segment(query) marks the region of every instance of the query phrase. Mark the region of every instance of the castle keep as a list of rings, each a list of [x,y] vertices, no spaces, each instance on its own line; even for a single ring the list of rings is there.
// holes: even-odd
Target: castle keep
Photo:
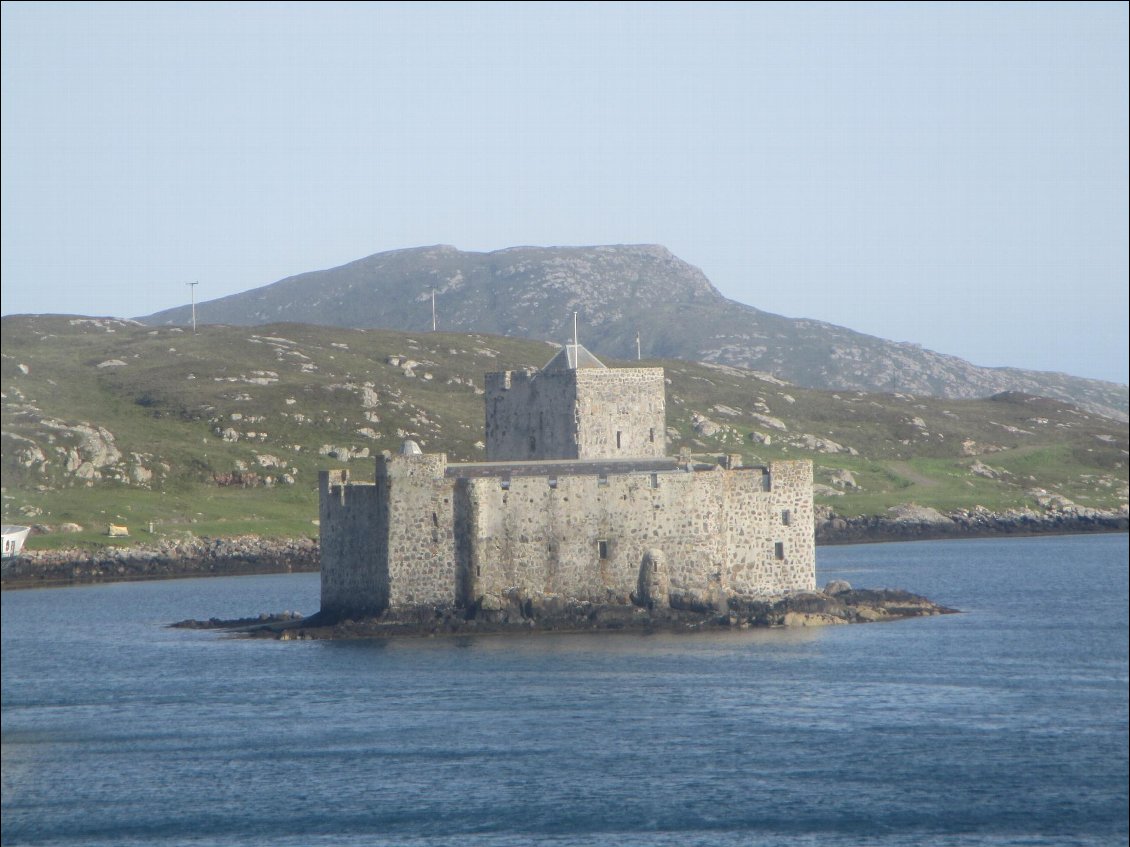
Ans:
[[[579,344],[568,344],[540,371],[508,371],[486,375],[486,462],[449,464],[445,454],[425,454],[411,441],[398,454],[378,456],[374,482],[352,482],[347,471],[324,471],[319,474],[321,546],[321,610],[334,616],[355,617],[430,607],[500,608],[504,598],[516,595],[573,603],[636,604],[648,607],[724,606],[727,596],[757,597],[816,588],[811,462],[774,462],[765,467],[742,467],[737,456],[706,464],[665,456],[665,384],[662,368],[607,368]]]

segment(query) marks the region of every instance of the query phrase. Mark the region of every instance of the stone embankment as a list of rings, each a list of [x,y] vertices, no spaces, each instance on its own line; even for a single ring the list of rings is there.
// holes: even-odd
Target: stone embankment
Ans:
[[[848,517],[839,515],[827,507],[816,507],[816,541],[818,545],[979,537],[991,537],[1126,531],[1130,525],[1130,517],[1125,507],[1118,511],[1095,510],[1073,505],[1064,509],[1041,511],[1026,509],[995,513],[981,507],[944,514],[933,508],[906,505],[892,508],[886,515]]]
[[[18,560],[4,563],[2,582],[4,587],[32,587],[64,584],[198,576],[227,576],[253,574],[317,571],[319,567],[318,544],[314,539],[265,539],[255,535],[217,539],[189,537],[125,547],[106,546],[95,549],[72,548],[48,551],[25,551]]]
[[[805,627],[886,621],[957,613],[920,596],[894,589],[853,589],[848,583],[838,580],[829,583],[823,591],[799,592],[768,599],[729,598],[716,606],[676,603],[670,607],[593,603],[564,600],[558,597],[529,597],[513,591],[501,608],[428,607],[370,618],[335,620],[321,614],[298,620],[291,612],[235,620],[181,621],[172,627],[223,630],[248,637],[287,640],[340,640],[397,637],[506,633],[624,631],[686,632],[778,627]]]

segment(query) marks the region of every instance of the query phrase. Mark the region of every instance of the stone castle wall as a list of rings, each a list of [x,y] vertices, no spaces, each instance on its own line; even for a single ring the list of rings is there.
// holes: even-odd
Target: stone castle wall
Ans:
[[[665,393],[664,371],[660,368],[622,368],[618,369],[580,369],[575,371],[577,404],[576,421],[580,458],[660,458],[666,454]]]
[[[349,483],[348,471],[320,471],[319,476],[319,502],[321,607],[346,615],[364,616],[378,614],[389,605],[387,513],[382,504],[387,501],[387,485]]]
[[[509,371],[486,374],[486,452],[489,461],[516,461],[557,459],[654,458],[665,456],[665,382],[661,368],[583,368],[565,371]]]
[[[382,457],[378,462],[376,509],[386,515],[373,520],[369,533],[345,542],[335,537],[371,520],[373,505],[363,496],[355,501],[351,485],[341,505],[332,486],[327,492],[332,505],[323,508],[323,537],[335,536],[323,549],[323,609],[358,608],[362,591],[394,608],[475,604],[517,589],[533,596],[556,595],[564,599],[626,604],[643,592],[717,604],[726,593],[757,596],[815,588],[815,555],[812,543],[811,462],[778,462],[766,469],[609,473],[565,473],[549,470],[543,475],[460,477],[457,465],[446,475],[443,455]],[[363,550],[386,551],[387,568],[363,568],[364,578],[350,573],[371,559]],[[340,513],[356,505],[359,515],[348,519]]]
[[[814,516],[812,493],[812,463],[808,461],[783,461],[771,463],[763,480],[738,472],[726,474],[725,483],[729,489],[724,519],[730,566],[726,582],[735,593],[750,596],[762,596],[786,590],[811,590],[815,588],[815,547],[813,538]]]
[[[557,477],[515,476],[504,489],[497,479],[483,478],[466,481],[473,494],[473,538],[476,572],[471,575],[475,595],[499,595],[511,589],[602,603],[627,603],[638,588],[644,560],[660,558],[664,565],[668,593],[704,599],[718,591],[757,596],[815,587],[814,548],[803,541],[805,514],[812,534],[811,464],[803,461],[773,464],[768,473],[759,468],[646,474],[566,475]],[[790,509],[790,525],[781,523],[781,512]]]
[[[576,383],[571,372],[505,371],[485,374],[485,441],[487,458],[491,461],[518,461],[557,458],[578,459],[578,445],[575,434]]]
[[[446,454],[381,456],[377,462],[377,479],[389,481],[388,507],[389,605],[395,608],[429,605],[454,605],[454,535],[453,481],[445,478]]]

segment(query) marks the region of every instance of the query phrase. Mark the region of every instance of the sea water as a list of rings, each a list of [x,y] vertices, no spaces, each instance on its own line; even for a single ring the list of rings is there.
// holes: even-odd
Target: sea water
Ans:
[[[846,579],[858,587],[907,587],[963,613],[884,624],[710,634],[610,634],[446,637],[348,642],[270,642],[165,627],[175,620],[318,608],[318,575],[193,579],[3,593],[2,837],[4,845],[1064,845],[1126,844],[1128,803],[1127,535],[931,542],[819,549],[818,580]]]

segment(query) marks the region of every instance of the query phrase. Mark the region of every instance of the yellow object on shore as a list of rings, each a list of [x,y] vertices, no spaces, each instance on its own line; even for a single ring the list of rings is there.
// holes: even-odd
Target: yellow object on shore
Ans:
[[[111,537],[128,537],[129,535],[128,527],[123,525],[119,525],[109,524],[107,531],[107,535]]]

